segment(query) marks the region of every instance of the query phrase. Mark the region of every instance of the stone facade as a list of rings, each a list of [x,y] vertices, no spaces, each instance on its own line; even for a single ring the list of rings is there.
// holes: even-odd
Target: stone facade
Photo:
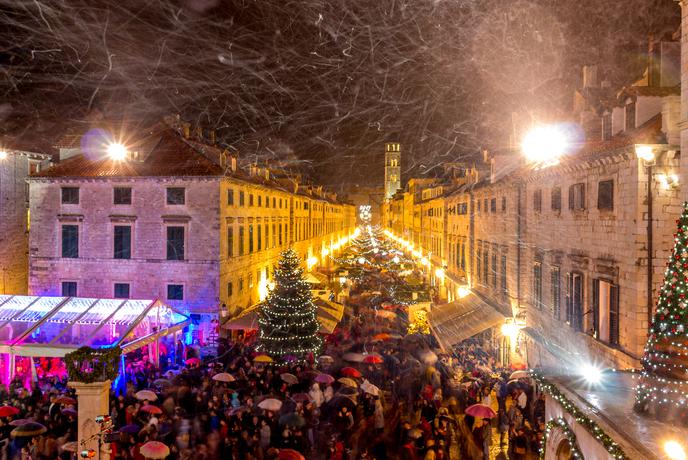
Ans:
[[[76,282],[76,296],[111,298],[115,296],[115,284],[128,284],[130,298],[158,298],[189,313],[217,313],[219,298],[219,205],[220,177],[189,178],[150,178],[132,179],[52,179],[32,178],[30,186],[31,214],[29,292],[36,295],[62,295],[64,282]],[[167,260],[166,247],[166,229],[171,226],[183,227],[185,242],[183,260]],[[131,255],[129,259],[114,259],[114,226],[131,226]],[[61,257],[61,227],[68,224],[78,225],[78,258]],[[131,187],[131,205],[113,204],[114,187]],[[185,201],[183,205],[169,205],[166,201],[167,189],[172,187],[185,189]],[[66,187],[78,188],[79,204],[61,204],[61,189]],[[182,300],[168,299],[168,285],[181,285]]]
[[[30,172],[38,171],[40,167],[49,165],[49,156],[35,153],[12,150],[0,151],[0,294],[26,294],[28,289],[28,244],[29,236],[28,189],[26,181]]]

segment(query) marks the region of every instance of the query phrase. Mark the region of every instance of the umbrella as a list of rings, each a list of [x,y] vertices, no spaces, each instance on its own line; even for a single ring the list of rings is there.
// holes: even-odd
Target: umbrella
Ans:
[[[123,426],[118,429],[119,432],[130,434],[137,434],[142,429],[137,425],[133,424],[129,424],[124,426]]]
[[[281,449],[279,450],[278,459],[281,460],[305,460],[305,457],[297,451],[292,449]]]
[[[357,383],[353,380],[350,378],[345,377],[338,379],[338,382],[345,386],[347,386],[353,388],[357,388]]]
[[[66,408],[61,410],[61,413],[66,416],[77,416],[77,411],[73,409],[69,408]]]
[[[20,426],[27,423],[35,421],[31,419],[15,419],[17,420],[12,420],[9,424],[9,425],[14,426]]]
[[[299,378],[303,380],[309,380],[313,379],[318,376],[320,372],[313,370],[304,370],[306,371],[302,371],[299,375]]]
[[[490,407],[486,405],[482,404],[475,404],[468,407],[465,411],[466,414],[476,417],[487,418],[492,418],[496,416],[495,411]]]
[[[378,355],[369,355],[365,357],[363,361],[364,363],[379,364],[384,362],[382,358]]]
[[[19,413],[19,409],[16,408],[12,406],[0,406],[0,417],[4,417],[13,416]]]
[[[363,354],[357,353],[346,353],[342,356],[345,361],[354,362],[362,362],[364,358]]]
[[[141,455],[147,458],[154,459],[163,459],[170,455],[170,451],[169,447],[162,443],[158,441],[148,441],[140,447],[139,451]]]
[[[138,391],[135,395],[136,399],[143,401],[145,400],[150,401],[154,401],[158,399],[156,394],[153,391],[149,390],[140,390],[142,391]]]
[[[314,378],[315,382],[327,384],[331,384],[335,381],[334,377],[328,374],[320,374]]]
[[[269,363],[273,362],[273,360],[270,356],[264,355],[258,355],[252,360],[255,362],[265,363]]]
[[[356,388],[345,386],[343,386],[338,392],[337,394],[346,396],[352,398],[356,398],[358,395],[358,391]]]
[[[357,369],[350,367],[344,367],[340,372],[343,376],[348,377],[359,378],[363,375]]]
[[[157,379],[152,383],[156,386],[161,387],[165,386],[169,386],[172,384],[169,379],[159,378],[161,379]]]
[[[194,358],[196,357],[188,359],[186,361],[187,366],[199,365],[201,362],[202,361],[198,358]]]
[[[305,393],[297,393],[291,397],[292,400],[296,402],[309,402],[311,399],[309,395]]]
[[[530,377],[530,373],[527,371],[523,370],[519,370],[512,373],[509,378],[510,380],[515,379],[526,378]]]
[[[235,379],[231,374],[224,372],[216,374],[212,378],[213,380],[223,382],[231,382],[235,381]]]
[[[39,435],[44,433],[48,430],[45,426],[37,422],[31,421],[14,428],[11,432],[11,437],[30,437]]]
[[[282,425],[290,426],[298,428],[303,427],[306,423],[305,419],[301,416],[295,413],[292,413],[281,416],[278,422]]]
[[[285,382],[292,385],[298,383],[298,378],[294,375],[290,373],[284,373],[280,375],[280,378]]]
[[[437,355],[431,351],[427,350],[420,353],[419,352],[419,357],[423,363],[430,365],[432,365],[436,363],[438,359]]]
[[[162,410],[158,407],[153,405],[148,404],[141,407],[140,410],[152,414],[161,414]]]
[[[353,411],[355,409],[356,405],[355,401],[348,397],[343,395],[337,395],[330,400],[328,404],[333,407],[340,408],[346,406],[349,410]]]
[[[423,434],[421,430],[417,428],[413,428],[408,431],[408,436],[413,439],[419,439]]]
[[[370,383],[369,381],[365,380],[361,386],[361,389],[365,392],[374,396],[379,396],[380,391],[378,387]]]
[[[77,442],[75,441],[71,441],[73,442],[68,442],[64,444],[59,447],[62,451],[75,453],[77,449]]]
[[[380,333],[373,336],[373,341],[385,341],[390,339],[391,338],[390,334],[386,333]]]
[[[393,319],[397,316],[394,312],[389,310],[379,309],[380,310],[376,310],[376,316],[388,319]]]
[[[66,405],[76,405],[77,401],[74,399],[70,397],[66,396],[62,396],[57,398],[54,402],[57,404]]]
[[[265,410],[273,411],[278,411],[282,406],[282,402],[276,399],[272,398],[269,398],[262,401],[258,404],[258,407]]]
[[[330,364],[334,362],[334,358],[328,355],[323,355],[319,357],[318,356],[318,361],[322,363],[330,363]]]

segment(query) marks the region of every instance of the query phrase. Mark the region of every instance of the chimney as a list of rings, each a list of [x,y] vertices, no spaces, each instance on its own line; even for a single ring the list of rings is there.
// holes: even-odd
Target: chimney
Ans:
[[[230,158],[231,166],[231,170],[232,172],[236,172],[237,171],[237,167],[238,159],[236,155],[231,155]]]
[[[215,145],[216,141],[216,133],[214,129],[209,131],[209,141],[211,145]]]
[[[190,124],[185,122],[182,122],[182,126],[183,136],[185,139],[189,139],[190,137]]]
[[[583,67],[583,88],[598,88],[598,80],[597,65],[587,65]]]

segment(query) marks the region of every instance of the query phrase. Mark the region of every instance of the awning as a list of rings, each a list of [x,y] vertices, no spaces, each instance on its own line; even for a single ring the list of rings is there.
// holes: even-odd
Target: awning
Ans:
[[[450,303],[433,308],[428,315],[428,320],[431,330],[439,342],[441,347],[445,349],[488,329],[504,323],[505,317],[475,294],[471,293],[466,296]]]
[[[344,306],[340,304],[335,303],[319,298],[314,298],[314,303],[317,309],[316,314],[317,318],[321,325],[319,333],[326,334],[331,334],[334,330],[337,324],[341,321],[344,311]],[[254,330],[258,329],[259,308],[260,304],[257,304],[242,312],[242,314],[226,322],[222,327],[228,330]]]

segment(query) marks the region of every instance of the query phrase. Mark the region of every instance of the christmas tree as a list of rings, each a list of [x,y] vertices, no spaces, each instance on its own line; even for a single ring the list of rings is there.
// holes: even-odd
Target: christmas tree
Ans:
[[[688,332],[686,328],[688,321],[688,300],[685,296],[688,292],[688,203],[685,203],[683,212],[677,223],[679,228],[674,236],[674,248],[666,269],[663,286],[659,294],[656,311],[651,325],[642,363],[643,367],[639,383],[636,388],[636,410],[669,419],[688,411]]]
[[[257,349],[277,359],[289,355],[294,356],[302,360],[310,353],[317,354],[320,350],[322,341],[318,333],[320,325],[316,318],[316,309],[308,286],[303,277],[303,270],[300,266],[300,261],[294,250],[290,249],[283,252],[274,273],[275,286],[262,305],[259,321],[259,341]]]

